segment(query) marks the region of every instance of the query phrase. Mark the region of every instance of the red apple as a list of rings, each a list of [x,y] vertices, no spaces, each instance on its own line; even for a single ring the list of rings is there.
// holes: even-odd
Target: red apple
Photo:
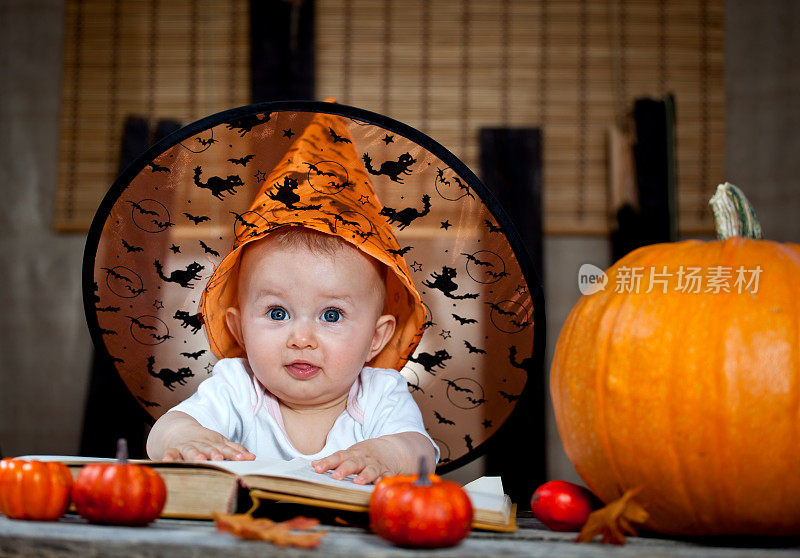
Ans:
[[[599,502],[595,496],[586,488],[563,480],[553,480],[545,483],[538,487],[531,498],[531,509],[535,517],[553,531],[579,531],[587,520],[589,515]]]

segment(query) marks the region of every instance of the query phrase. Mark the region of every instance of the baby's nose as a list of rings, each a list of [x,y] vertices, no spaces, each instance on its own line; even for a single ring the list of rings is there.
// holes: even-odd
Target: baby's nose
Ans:
[[[305,349],[308,348],[316,348],[317,344],[316,337],[313,326],[305,320],[296,320],[292,327],[287,340],[287,345],[291,348]]]

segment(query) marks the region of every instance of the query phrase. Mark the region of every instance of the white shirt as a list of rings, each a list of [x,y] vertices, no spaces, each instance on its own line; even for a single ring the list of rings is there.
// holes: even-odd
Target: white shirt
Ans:
[[[212,377],[205,380],[199,385],[196,393],[170,410],[183,412],[191,416],[204,427],[222,434],[230,441],[241,444],[257,457],[281,458],[288,460],[300,457],[311,460],[319,459],[348,448],[358,442],[386,435],[408,432],[418,432],[427,437],[435,447],[437,463],[440,455],[439,449],[425,430],[420,411],[409,392],[406,379],[395,370],[364,367],[351,388],[345,411],[336,419],[328,434],[324,447],[317,453],[310,455],[299,452],[292,444],[286,432],[277,399],[256,380],[245,358],[226,358],[217,362],[212,371]]]

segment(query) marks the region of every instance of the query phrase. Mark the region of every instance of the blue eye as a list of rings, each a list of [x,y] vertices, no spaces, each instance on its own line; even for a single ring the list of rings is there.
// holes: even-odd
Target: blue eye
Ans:
[[[278,321],[284,320],[288,318],[288,314],[285,309],[279,307],[275,307],[268,310],[270,311],[268,313],[270,319]]]
[[[337,322],[341,319],[341,315],[339,311],[335,309],[328,309],[322,314],[322,319],[327,322]]]

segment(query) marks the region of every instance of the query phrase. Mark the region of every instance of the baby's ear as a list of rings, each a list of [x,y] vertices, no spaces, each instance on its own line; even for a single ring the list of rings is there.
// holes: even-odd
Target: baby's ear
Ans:
[[[386,345],[393,335],[396,325],[396,319],[394,315],[390,314],[383,314],[378,319],[376,323],[375,331],[366,362],[371,361]]]
[[[235,307],[227,307],[225,316],[228,329],[231,334],[240,346],[244,349],[244,343],[241,328],[241,313],[239,309]]]

